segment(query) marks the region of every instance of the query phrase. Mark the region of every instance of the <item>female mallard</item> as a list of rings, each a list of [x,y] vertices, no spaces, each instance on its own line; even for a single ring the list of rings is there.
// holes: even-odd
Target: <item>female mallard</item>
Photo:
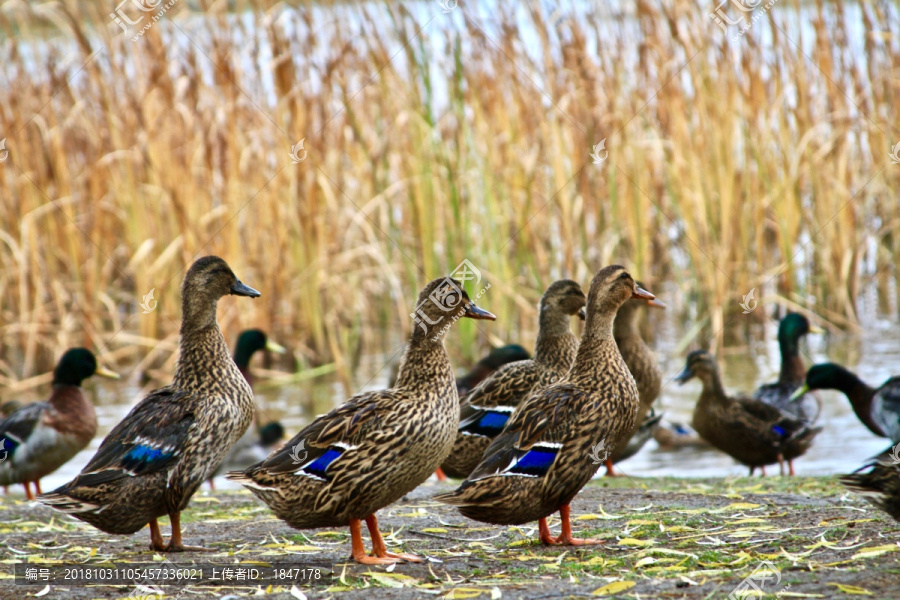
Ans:
[[[821,329],[811,326],[807,318],[801,314],[789,313],[779,322],[778,337],[781,359],[781,367],[778,382],[762,385],[753,394],[753,398],[760,400],[809,423],[814,423],[818,418],[821,408],[821,402],[814,394],[808,393],[793,399],[791,394],[803,383],[806,369],[799,353],[800,339],[808,333],[822,333]]]
[[[853,473],[840,477],[840,482],[849,489],[862,495],[871,503],[900,522],[900,453],[898,444],[870,460],[862,467]]]
[[[83,380],[94,375],[118,379],[118,375],[99,366],[92,352],[84,348],[73,348],[65,352],[54,370],[51,395],[47,401],[27,404],[11,412],[0,424],[0,483],[3,487],[17,483],[23,483],[28,500],[35,500],[28,483],[33,481],[37,494],[41,493],[39,480],[65,464],[90,443],[97,431],[97,417],[93,406],[80,387]]]
[[[826,389],[837,389],[847,396],[854,411],[861,422],[877,436],[890,437],[899,425],[900,417],[900,376],[895,376],[889,379],[877,389],[869,386],[861,380],[853,373],[841,366],[833,363],[825,363],[812,366],[807,373],[804,384],[794,392],[792,398],[797,398],[811,390]],[[900,437],[893,437],[894,442],[900,442]]]
[[[73,481],[39,498],[45,504],[68,513],[108,533],[131,534],[150,524],[151,549],[158,551],[183,551],[191,548],[183,545],[180,527],[180,515],[194,493],[250,425],[254,409],[252,392],[232,359],[216,320],[217,301],[224,295],[258,297],[260,293],[240,282],[226,263],[218,257],[209,256],[197,260],[186,274],[182,288],[182,317],[180,351],[173,383],[151,393],[135,406],[104,440],[94,457]],[[172,534],[168,545],[164,545],[157,519],[167,514],[171,518]]]
[[[794,474],[792,460],[806,452],[815,436],[821,431],[821,427],[811,428],[804,421],[787,414],[768,404],[748,397],[731,397],[725,392],[717,365],[711,355],[702,349],[689,354],[684,369],[674,380],[682,384],[697,376],[703,384],[702,392],[694,410],[692,424],[693,428],[712,445],[749,467],[751,476],[757,467],[761,467],[764,477],[766,465],[778,463],[783,467],[783,460],[788,460],[790,467],[790,475]]]
[[[665,309],[665,304],[655,300],[632,299],[624,303],[620,308],[615,318],[613,330],[614,338],[624,361],[635,380],[639,391],[640,405],[634,427],[626,433],[622,439],[618,440],[612,453],[608,455],[606,462],[607,476],[615,476],[613,464],[623,461],[637,453],[652,436],[663,416],[649,414],[662,386],[662,374],[653,352],[642,339],[638,326],[639,309],[646,307]],[[643,287],[642,282],[637,282],[638,286]]]
[[[389,553],[378,530],[375,512],[413,490],[431,475],[452,447],[459,415],[459,403],[453,371],[443,343],[449,325],[462,316],[477,319],[495,319],[494,315],[475,306],[457,281],[446,278],[432,281],[421,292],[415,313],[416,324],[401,362],[396,386],[389,389],[358,394],[339,407],[316,419],[283,447],[264,461],[241,472],[230,472],[228,478],[242,483],[291,526],[300,529],[350,525],[353,559],[363,564],[389,564],[403,560],[420,561],[418,556]],[[374,556],[366,556],[361,535],[361,520],[366,521],[372,540]]]
[[[501,434],[494,439],[476,468],[455,492],[436,496],[438,501],[457,506],[462,514],[473,519],[494,524],[509,525],[539,521],[540,541],[546,544],[582,544],[598,541],[572,538],[569,503],[594,474],[602,460],[597,451],[632,428],[639,405],[637,386],[618,350],[613,335],[613,322],[617,310],[629,297],[653,298],[652,294],[638,287],[622,266],[609,266],[594,275],[588,296],[586,325],[572,367],[563,379],[530,395],[511,416]],[[558,510],[562,519],[562,534],[555,538],[551,536],[545,519]]]
[[[455,478],[466,478],[478,464],[491,441],[500,433],[516,406],[534,390],[544,387],[561,379],[573,364],[579,341],[570,328],[571,315],[583,314],[586,299],[580,285],[572,280],[560,280],[552,284],[544,293],[539,304],[539,320],[534,359],[510,363],[504,366],[470,392],[462,402],[459,428],[453,449],[441,466],[443,473]]]

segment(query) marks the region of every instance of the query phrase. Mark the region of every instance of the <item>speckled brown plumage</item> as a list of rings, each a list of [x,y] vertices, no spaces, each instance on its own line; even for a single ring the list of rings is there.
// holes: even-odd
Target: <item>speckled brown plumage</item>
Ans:
[[[633,426],[638,407],[637,387],[620,354],[612,334],[613,319],[620,305],[634,295],[653,296],[637,287],[625,268],[612,266],[601,270],[594,277],[587,301],[587,322],[572,368],[562,380],[530,395],[515,412],[500,435],[492,442],[478,466],[456,491],[435,497],[439,501],[458,506],[461,513],[476,520],[498,524],[521,524],[539,519],[541,541],[545,543],[575,544],[593,541],[573,539],[568,514],[568,503],[594,474],[601,462],[593,457]],[[544,519],[558,509],[563,517],[563,531],[558,538],[551,538]]]
[[[574,361],[579,339],[571,332],[570,318],[582,311],[586,300],[579,284],[570,280],[562,280],[553,283],[545,292],[539,305],[539,326],[533,359],[514,362],[503,366],[471,391],[462,402],[459,430],[452,450],[440,468],[450,477],[465,478],[477,465],[491,441],[502,429],[502,423],[533,390],[542,388],[561,379],[568,371]],[[491,419],[495,422],[489,427],[481,423]],[[493,410],[502,407],[501,411]]]
[[[401,362],[396,386],[390,389],[359,394],[307,426],[282,448],[264,461],[241,472],[230,472],[228,477],[245,485],[282,519],[295,528],[351,526],[354,558],[360,562],[392,562],[403,558],[415,560],[412,556],[391,556],[380,548],[373,513],[414,489],[431,475],[451,449],[459,419],[459,400],[453,371],[443,343],[447,325],[453,321],[453,315],[477,318],[494,318],[490,314],[474,306],[465,294],[449,305],[455,308],[449,312],[443,300],[460,284],[443,278],[428,284],[420,294],[416,313],[419,317]],[[364,518],[369,524],[376,556],[367,556],[360,550],[359,525]]]
[[[701,350],[689,354],[684,370],[675,379],[683,383],[695,376],[701,380],[703,388],[693,413],[692,426],[710,444],[748,466],[752,475],[756,467],[764,467],[787,458],[802,455],[822,428],[811,428],[803,421],[785,413],[766,403],[744,396],[730,396],[724,389],[717,364],[709,353]]]
[[[232,359],[216,320],[216,309],[219,298],[228,294],[258,296],[258,292],[242,284],[224,261],[216,257],[205,257],[195,262],[186,275],[182,289],[183,310],[179,359],[172,383],[149,394],[109,433],[90,462],[74,480],[41,498],[44,503],[69,513],[108,533],[130,534],[151,523],[152,547],[157,550],[182,551],[178,516],[199,486],[218,465],[231,447],[250,425],[254,409],[252,391]],[[173,521],[173,535],[169,546],[163,546],[155,519],[168,514]]]
[[[651,301],[640,299],[632,299],[625,302],[619,310],[614,323],[614,338],[625,363],[635,380],[639,393],[640,405],[634,426],[617,442],[610,458],[611,463],[617,463],[635,454],[640,448],[629,447],[629,443],[639,429],[643,429],[640,439],[645,443],[651,436],[660,418],[654,416],[648,419],[648,415],[654,402],[658,396],[662,385],[662,373],[658,365],[655,355],[642,339],[638,326],[639,311],[646,308]]]
[[[840,476],[840,482],[850,490],[862,495],[865,499],[900,522],[900,464],[897,460],[897,450],[893,447],[887,449],[879,455],[871,459],[862,467],[852,474]]]

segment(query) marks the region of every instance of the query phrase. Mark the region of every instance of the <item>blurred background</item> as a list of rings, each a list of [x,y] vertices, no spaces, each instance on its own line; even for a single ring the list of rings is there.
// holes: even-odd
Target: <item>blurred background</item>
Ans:
[[[450,355],[461,371],[496,344],[534,345],[537,299],[551,281],[568,276],[586,285],[598,267],[623,263],[670,307],[642,324],[669,380],[679,369],[687,350],[704,346],[719,354],[728,388],[747,391],[778,376],[777,319],[788,310],[801,311],[828,332],[803,346],[806,361],[840,361],[875,385],[899,371],[900,163],[900,9],[895,1],[797,2],[647,0],[604,2],[308,2],[145,0],[114,2],[0,0],[0,140],[0,400],[42,398],[55,360],[68,346],[83,345],[98,351],[103,363],[128,375],[121,385],[87,383],[99,405],[102,435],[143,391],[167,382],[176,360],[181,278],[195,256],[221,255],[262,298],[222,300],[219,320],[230,344],[241,329],[258,326],[291,351],[284,357],[265,357],[255,367],[274,378],[258,386],[260,403],[292,431],[359,389],[383,386],[413,324],[409,316],[420,286],[468,259],[491,286],[479,303],[499,316],[495,323],[462,321],[448,338]],[[834,423],[809,454],[812,471],[835,472],[885,445],[858,424],[843,396],[826,394],[826,416]],[[661,404],[674,418],[688,419],[698,388],[665,386]],[[622,466],[657,474],[667,463],[645,453]],[[713,456],[715,474],[733,468],[730,459]],[[848,456],[844,438],[865,446]]]

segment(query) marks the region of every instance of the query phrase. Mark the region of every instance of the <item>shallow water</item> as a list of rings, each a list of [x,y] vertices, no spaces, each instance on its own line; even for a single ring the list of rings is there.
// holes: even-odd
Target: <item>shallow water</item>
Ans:
[[[849,472],[859,467],[864,460],[889,446],[888,440],[874,436],[858,421],[845,397],[838,392],[822,391],[823,408],[820,422],[825,428],[807,455],[794,463],[799,475],[828,475]],[[880,384],[893,374],[900,373],[900,337],[894,324],[885,320],[872,319],[867,323],[864,336],[810,334],[801,348],[807,363],[831,360],[845,365],[870,384]],[[720,452],[710,449],[683,448],[663,452],[652,439],[639,454],[618,466],[619,471],[632,476],[720,477],[746,474],[747,469]],[[347,399],[342,387],[332,378],[323,377],[313,382],[271,389],[256,394],[265,419],[279,419],[291,436],[312,420],[314,413],[322,413]],[[670,379],[682,369],[684,352],[676,354],[675,349],[685,324],[675,322],[677,312],[659,311],[653,315],[658,338],[654,344],[664,375],[664,387],[656,406],[663,411],[667,420],[688,423],[701,387],[696,379],[680,387]],[[58,471],[43,480],[43,490],[49,490],[73,478],[93,455],[105,435],[127,412],[141,393],[133,382],[112,382],[94,377],[86,386],[87,392],[96,402],[100,432],[88,448]],[[734,392],[754,390],[757,385],[776,380],[780,361],[775,339],[776,325],[774,320],[765,326],[764,340],[753,344],[739,352],[729,351],[720,360],[727,389]],[[390,368],[383,368],[395,352],[369,356],[358,370],[357,391],[385,387]],[[217,487],[228,489],[235,486],[219,477]],[[768,473],[778,473],[775,466]],[[522,340],[527,346],[532,340]],[[315,406],[313,412],[305,406]]]

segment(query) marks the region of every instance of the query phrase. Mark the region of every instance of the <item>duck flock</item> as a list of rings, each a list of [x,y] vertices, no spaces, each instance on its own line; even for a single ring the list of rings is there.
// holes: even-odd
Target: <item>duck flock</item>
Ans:
[[[391,388],[358,394],[314,421],[279,448],[285,430],[278,423],[260,424],[256,412],[247,365],[255,350],[285,351],[257,329],[242,333],[233,358],[216,321],[217,302],[225,295],[258,297],[261,293],[240,282],[223,259],[209,255],[194,262],[183,280],[180,352],[172,383],[148,394],[105,438],[94,456],[74,480],[44,495],[38,481],[73,458],[96,435],[97,417],[79,385],[91,375],[115,377],[85,348],[68,349],[55,368],[49,401],[11,407],[0,426],[0,485],[24,484],[27,496],[55,508],[111,534],[132,534],[149,525],[152,550],[174,552],[195,549],[183,543],[179,517],[196,491],[219,472],[244,485],[286,523],[298,529],[350,526],[353,560],[369,565],[423,560],[411,554],[389,552],[379,532],[376,512],[406,495],[434,474],[463,480],[454,491],[434,497],[475,520],[503,526],[538,522],[540,542],[555,545],[582,545],[600,541],[573,537],[569,503],[603,464],[612,476],[614,464],[630,457],[654,434],[662,445],[682,437],[662,429],[652,406],[662,387],[662,376],[652,352],[639,337],[636,321],[643,307],[664,307],[621,266],[608,266],[596,272],[586,296],[577,281],[555,281],[541,297],[535,355],[516,345],[496,349],[458,381],[442,341],[458,318],[494,320],[495,316],[472,302],[459,281],[445,277],[429,282],[418,295],[414,327]],[[793,461],[807,452],[822,427],[816,423],[821,408],[814,389],[837,389],[846,394],[857,416],[872,432],[895,445],[840,481],[900,521],[900,376],[874,389],[841,366],[827,362],[805,370],[798,354],[798,340],[812,329],[804,316],[789,313],[778,327],[783,367],[778,381],[761,387],[750,397],[726,393],[714,357],[702,349],[689,354],[677,382],[698,378],[703,386],[691,423],[702,440],[754,470],[776,464],[793,475]],[[562,531],[553,536],[545,519],[559,511]],[[173,531],[165,543],[157,520],[168,515]],[[574,315],[586,320],[580,340],[569,328]],[[365,521],[373,548],[367,554],[360,531]]]

